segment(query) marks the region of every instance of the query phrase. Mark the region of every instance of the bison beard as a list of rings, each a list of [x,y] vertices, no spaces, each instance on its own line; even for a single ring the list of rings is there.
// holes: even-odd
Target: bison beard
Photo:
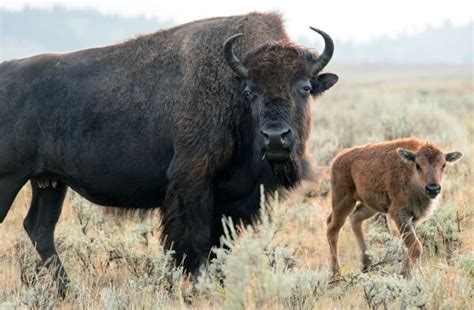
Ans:
[[[273,174],[275,181],[278,186],[282,186],[286,189],[291,189],[295,187],[299,184],[301,176],[301,165],[292,157],[288,160],[284,161],[272,162],[270,163]]]

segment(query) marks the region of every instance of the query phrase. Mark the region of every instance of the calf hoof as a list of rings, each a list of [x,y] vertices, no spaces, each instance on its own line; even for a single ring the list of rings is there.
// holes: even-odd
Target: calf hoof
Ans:
[[[334,279],[338,279],[345,278],[342,275],[340,268],[339,268],[334,269],[333,267],[332,272],[332,278]]]
[[[408,279],[410,279],[412,275],[412,268],[407,266],[403,266],[401,271],[401,275],[405,278]]]
[[[362,257],[362,266],[363,264],[361,271],[364,273],[368,273],[366,272],[370,271],[370,267],[372,266],[372,261],[369,255],[365,254]]]
[[[338,271],[336,272],[333,271],[333,274],[331,278],[328,283],[329,285],[333,286],[346,281],[345,277]]]

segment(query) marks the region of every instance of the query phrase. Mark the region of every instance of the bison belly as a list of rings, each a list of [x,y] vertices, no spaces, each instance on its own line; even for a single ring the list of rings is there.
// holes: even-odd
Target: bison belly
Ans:
[[[50,166],[69,186],[83,196],[96,204],[130,208],[156,208],[162,203],[168,181],[166,173],[172,159],[173,154],[171,147],[167,147],[168,143],[163,143],[159,145],[148,145],[144,147],[132,141],[117,143],[93,143],[89,151],[81,151],[81,144],[72,145],[69,149],[66,145],[62,151],[64,157],[58,156],[50,160],[54,163]]]

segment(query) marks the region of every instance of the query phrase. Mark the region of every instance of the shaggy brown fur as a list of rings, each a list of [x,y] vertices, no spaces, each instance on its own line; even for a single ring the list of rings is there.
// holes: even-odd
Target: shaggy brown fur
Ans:
[[[361,250],[363,265],[363,271],[367,271],[370,266],[370,257],[365,253],[367,249],[362,228],[362,222],[379,212],[388,213],[395,223],[408,249],[408,257],[404,264],[403,273],[408,275],[413,264],[418,262],[422,252],[422,246],[415,233],[415,224],[428,217],[436,206],[436,198],[440,190],[440,183],[446,162],[456,162],[462,155],[459,151],[445,154],[437,147],[431,144],[420,141],[414,138],[408,138],[356,147],[344,150],[336,156],[332,163],[331,170],[332,212],[328,219],[327,235],[331,252],[331,266],[334,273],[338,273],[340,268],[338,260],[337,246],[339,233],[346,219],[350,214],[352,228]]]

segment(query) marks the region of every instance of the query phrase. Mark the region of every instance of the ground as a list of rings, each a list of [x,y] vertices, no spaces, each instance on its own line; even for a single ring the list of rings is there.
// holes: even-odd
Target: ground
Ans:
[[[38,264],[39,259],[21,225],[30,201],[29,184],[22,189],[5,221],[0,227],[0,308],[100,308],[111,309],[134,308],[283,308],[386,308],[415,307],[467,309],[474,304],[474,241],[473,234],[474,190],[473,186],[474,162],[474,91],[471,66],[343,65],[330,68],[340,76],[340,82],[315,105],[313,111],[313,126],[310,146],[318,177],[316,183],[307,183],[285,201],[271,201],[271,219],[264,213],[262,223],[257,230],[247,229],[234,243],[230,237],[236,233],[229,229],[225,240],[233,252],[218,250],[217,259],[210,267],[210,277],[203,278],[194,289],[189,280],[181,274],[181,269],[172,267],[170,256],[164,254],[159,243],[159,213],[150,213],[144,218],[119,216],[91,204],[70,190],[56,234],[58,249],[72,280],[71,293],[63,300],[56,298],[49,276]],[[376,269],[364,275],[358,271],[361,266],[356,241],[347,223],[341,233],[340,250],[343,278],[333,279],[328,269],[329,253],[325,233],[325,220],[330,211],[330,195],[328,179],[328,165],[333,156],[344,147],[413,135],[438,144],[446,151],[460,150],[465,155],[458,164],[446,169],[441,205],[433,217],[417,229],[424,246],[421,268],[416,270],[410,280],[399,276],[401,262],[405,253],[400,239],[389,221],[389,231],[374,222],[367,227],[370,250],[376,264]]]

